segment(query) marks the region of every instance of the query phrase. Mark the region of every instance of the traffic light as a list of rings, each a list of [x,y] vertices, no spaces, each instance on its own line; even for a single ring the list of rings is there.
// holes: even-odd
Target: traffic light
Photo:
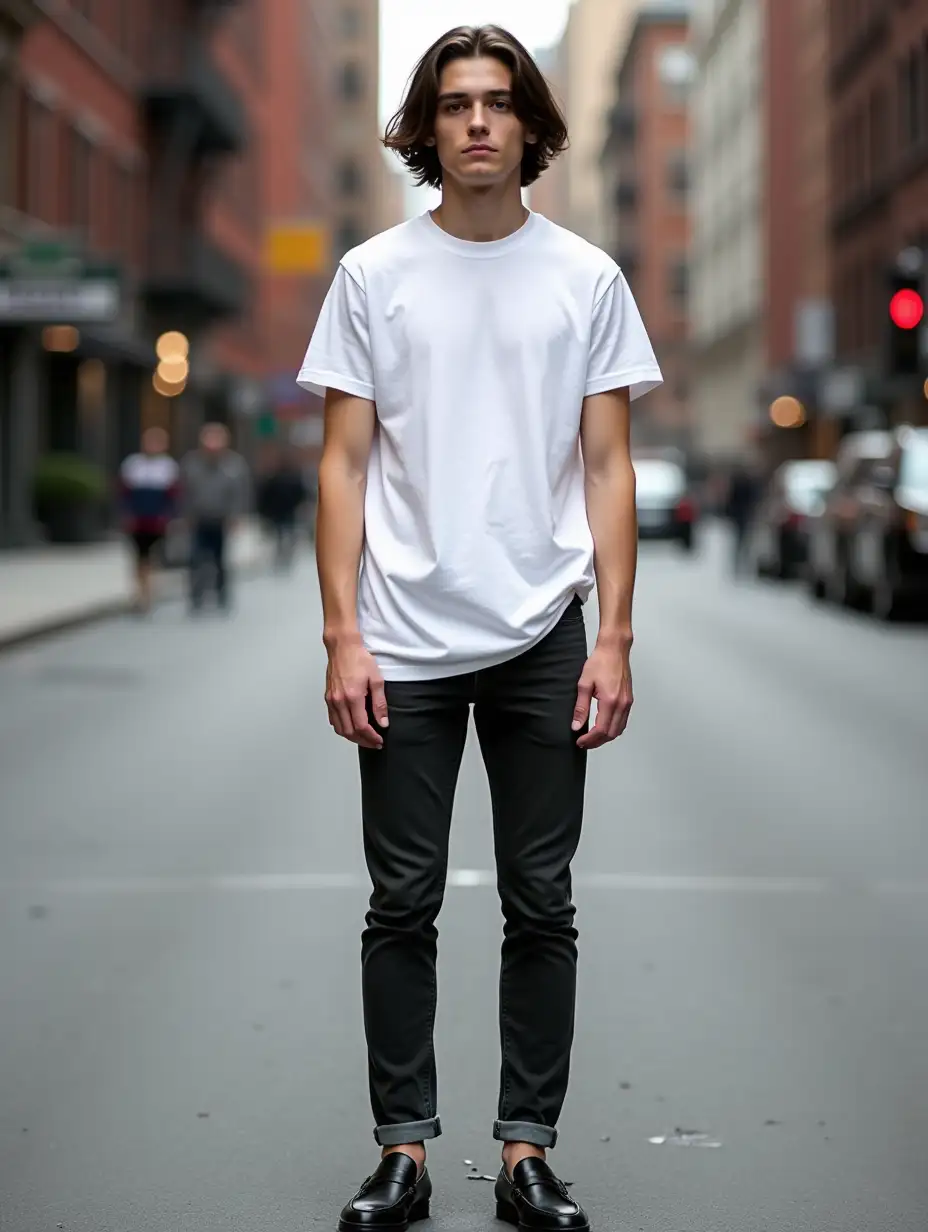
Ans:
[[[916,376],[922,371],[922,339],[926,316],[924,274],[924,261],[920,250],[906,250],[890,270],[888,282],[888,368],[890,376]]]

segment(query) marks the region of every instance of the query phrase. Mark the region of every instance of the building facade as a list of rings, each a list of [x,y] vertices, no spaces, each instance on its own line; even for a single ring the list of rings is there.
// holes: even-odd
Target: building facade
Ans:
[[[378,229],[385,214],[384,162],[376,131],[378,5],[372,0],[338,6],[319,0],[59,0],[55,3],[1,2],[0,134],[7,153],[0,205],[0,542],[25,543],[35,539],[31,489],[37,459],[50,452],[74,453],[98,465],[112,483],[120,462],[149,423],[168,427],[175,453],[190,448],[205,417],[225,420],[246,452],[280,408],[284,417],[305,417],[308,408],[293,404],[294,376],[340,249]],[[156,380],[156,340],[164,331],[180,331],[188,342],[187,375],[170,387]],[[280,229],[296,238],[280,262]]]
[[[925,422],[926,401],[920,389],[898,389],[885,379],[883,348],[888,320],[888,270],[900,252],[911,245],[928,251],[928,10],[924,4],[865,0],[851,6],[832,0],[829,5],[830,53],[829,57],[831,161],[830,225],[833,243],[831,277],[837,329],[837,365],[850,376],[848,402],[837,408],[848,427],[855,422],[855,412]]]
[[[599,246],[606,247],[609,211],[602,175],[601,154],[607,131],[607,116],[615,88],[614,74],[634,14],[642,0],[574,0],[558,55],[558,84],[570,128],[571,144],[555,174],[555,182],[560,178],[562,217],[556,220]]]
[[[338,131],[335,196],[334,256],[337,260],[347,251],[381,230],[381,213],[387,168],[379,138],[379,5],[376,0],[338,0],[333,6],[335,91]]]
[[[695,72],[689,41],[688,4],[667,3],[641,9],[635,18],[615,77],[616,92],[608,117],[608,135],[601,154],[603,181],[612,204],[605,247],[614,254],[631,286],[653,342],[665,380],[637,409],[634,427],[636,442],[690,445],[689,309],[689,96]]]
[[[296,387],[294,375],[330,281],[333,265],[332,222],[335,212],[337,154],[333,135],[338,117],[332,79],[337,33],[331,6],[295,0],[264,0],[263,34],[272,71],[266,74],[264,96],[267,118],[259,143],[257,180],[263,194],[261,225],[269,259],[264,263],[256,311],[261,332],[262,369],[273,415],[272,430],[275,437],[297,427],[310,442],[321,436],[321,423],[306,421],[318,409]],[[275,235],[291,234],[290,250],[276,253]]]
[[[567,226],[569,210],[568,192],[567,155],[562,155],[548,168],[544,174],[529,191],[529,204],[534,211],[562,226]],[[535,57],[558,103],[566,114],[566,36],[560,43],[537,52]]]
[[[145,5],[123,11],[112,6],[92,22],[80,4],[67,4],[30,26],[10,76],[14,158],[11,166],[5,261],[30,265],[17,273],[5,267],[0,327],[0,466],[0,535],[6,543],[29,542],[37,532],[32,517],[31,480],[38,456],[48,451],[79,452],[111,471],[137,425],[144,373],[151,371],[154,350],[143,323],[145,299],[142,289],[148,270],[147,141],[144,107],[148,53]],[[108,264],[100,305],[86,299],[71,270],[85,271],[92,260]]]
[[[693,13],[693,46],[699,68],[692,106],[693,233],[691,314],[693,351],[693,413],[699,447],[710,455],[741,453],[757,425],[760,382],[765,369],[763,223],[764,62],[762,44],[765,7],[763,0],[697,0]]]

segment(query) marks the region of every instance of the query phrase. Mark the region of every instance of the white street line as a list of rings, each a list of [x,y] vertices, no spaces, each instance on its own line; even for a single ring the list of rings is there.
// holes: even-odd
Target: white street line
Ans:
[[[825,893],[835,889],[834,884],[823,878],[802,878],[734,876],[646,875],[601,873],[575,875],[575,884],[588,888],[606,888],[645,891],[678,891],[792,894],[797,893]]]
[[[94,895],[99,894],[144,894],[218,892],[264,892],[355,889],[370,890],[370,881],[365,873],[323,872],[318,873],[246,874],[195,874],[184,876],[97,877],[0,882],[0,892],[28,891],[34,893]],[[928,881],[883,880],[852,885],[819,877],[787,877],[635,874],[631,873],[577,873],[573,879],[576,888],[622,890],[631,892],[778,895],[836,894],[850,892],[900,896],[928,894]],[[494,870],[450,869],[446,882],[449,888],[495,888],[498,879]]]

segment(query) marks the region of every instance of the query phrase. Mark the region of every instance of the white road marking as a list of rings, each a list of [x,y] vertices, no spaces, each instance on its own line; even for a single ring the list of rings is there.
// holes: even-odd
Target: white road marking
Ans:
[[[0,892],[54,893],[87,895],[102,894],[131,895],[210,892],[265,892],[355,889],[370,890],[370,880],[363,872],[297,872],[252,874],[195,874],[174,876],[90,877],[12,881],[0,881]],[[677,875],[594,872],[574,874],[575,888],[621,890],[630,892],[771,895],[816,895],[854,892],[896,896],[928,895],[928,880],[885,880],[855,884],[819,877],[775,877],[719,875]],[[498,879],[493,869],[450,869],[446,881],[449,888],[495,888]]]

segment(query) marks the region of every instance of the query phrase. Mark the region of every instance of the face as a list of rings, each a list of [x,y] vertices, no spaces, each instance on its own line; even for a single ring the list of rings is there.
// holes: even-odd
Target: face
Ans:
[[[200,437],[201,445],[206,452],[212,454],[218,453],[225,449],[228,443],[228,432],[222,425],[213,424],[204,426]]]
[[[143,434],[142,441],[142,446],[143,452],[149,455],[156,455],[167,452],[168,447],[168,439],[167,434],[162,428],[150,428]]]
[[[494,186],[520,176],[525,144],[536,141],[513,111],[511,95],[512,74],[504,64],[492,57],[457,59],[445,66],[441,76],[434,138],[430,143],[436,147],[443,173],[463,186],[473,188]]]

